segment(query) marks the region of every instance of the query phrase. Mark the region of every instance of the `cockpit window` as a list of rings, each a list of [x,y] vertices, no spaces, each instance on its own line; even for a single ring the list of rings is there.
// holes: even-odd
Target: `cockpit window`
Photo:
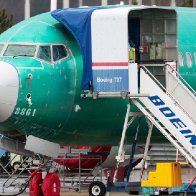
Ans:
[[[0,53],[1,53],[4,46],[3,44],[0,44]]]
[[[59,60],[67,57],[67,52],[64,45],[54,45],[52,46],[53,50],[53,59],[54,61],[58,61]]]
[[[4,54],[4,56],[27,56],[34,57],[35,52],[36,48],[36,46],[34,45],[8,45],[8,46]]]
[[[51,53],[50,46],[40,46],[37,54],[37,58],[41,59],[45,61],[49,61],[50,63],[51,59]]]

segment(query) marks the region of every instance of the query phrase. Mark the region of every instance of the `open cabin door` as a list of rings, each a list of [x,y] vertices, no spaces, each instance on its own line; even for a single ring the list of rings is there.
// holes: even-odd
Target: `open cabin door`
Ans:
[[[175,10],[170,9],[150,8],[132,7],[134,8],[126,7],[119,7],[121,8],[101,9],[96,10],[92,13],[91,20],[91,29],[92,51],[92,63],[93,85],[93,92],[127,92],[131,94],[138,94],[138,73],[137,69],[138,65],[144,65],[155,75],[161,80],[164,80],[165,76],[164,66],[166,61],[177,60],[177,16]],[[165,80],[160,82],[165,86]]]
[[[129,8],[115,8],[111,9],[107,9],[95,10],[92,15],[91,21],[92,45],[92,59],[93,81],[93,91],[102,92],[123,92],[138,93],[138,83],[137,64],[130,62],[129,52],[130,46],[129,47],[128,24],[128,15],[131,9]],[[129,77],[133,78],[131,83],[129,83]]]

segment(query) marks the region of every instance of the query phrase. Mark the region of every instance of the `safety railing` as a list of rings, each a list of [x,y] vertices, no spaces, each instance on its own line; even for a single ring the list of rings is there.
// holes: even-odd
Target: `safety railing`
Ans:
[[[167,95],[172,99],[176,106],[178,106],[191,120],[196,124],[195,120],[191,117],[193,116],[189,116],[191,115],[185,110],[184,109],[180,104],[175,98],[159,81],[145,66],[140,66],[140,68],[144,70],[151,78]]]

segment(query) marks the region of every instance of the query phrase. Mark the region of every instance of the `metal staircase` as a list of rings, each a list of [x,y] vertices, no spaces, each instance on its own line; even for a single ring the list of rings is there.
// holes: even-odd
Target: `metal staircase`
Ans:
[[[196,98],[192,94],[188,88],[181,82],[179,78],[171,69],[166,67],[166,73],[167,77],[169,76],[171,83],[166,85],[167,87],[169,84],[169,87],[165,88],[160,83],[148,70],[145,66],[140,69],[140,93],[148,93],[151,95],[149,97],[145,97],[131,98],[132,101],[143,113],[161,132],[187,159],[196,169],[196,130],[195,115],[193,111],[196,111]],[[192,107],[191,110],[193,112],[189,112],[189,108],[187,108],[187,104],[182,103],[186,100],[191,100]]]
[[[165,68],[166,74],[165,72],[166,78],[166,88],[169,93],[178,103],[188,115],[195,123],[196,125],[196,101],[195,92],[193,88],[182,78],[180,74],[176,71],[168,64],[166,64],[166,70]]]
[[[188,166],[188,162],[185,158],[185,157],[181,155],[177,149],[169,142],[170,143],[167,142],[163,143],[153,143],[150,148],[148,152],[149,159],[147,161],[147,165],[150,166],[155,166],[157,162],[180,162],[181,165],[186,166],[184,165]]]

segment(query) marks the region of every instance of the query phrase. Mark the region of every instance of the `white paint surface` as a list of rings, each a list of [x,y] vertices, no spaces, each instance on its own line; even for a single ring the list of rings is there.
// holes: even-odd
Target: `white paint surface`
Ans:
[[[0,61],[0,122],[2,122],[6,120],[10,117],[14,110],[18,98],[19,84],[19,79],[17,70],[10,64],[2,61]]]
[[[60,149],[60,145],[52,142],[50,142],[46,140],[30,135],[30,137],[29,135],[26,141],[25,149],[36,153],[50,157],[54,157],[58,156],[58,153]]]

